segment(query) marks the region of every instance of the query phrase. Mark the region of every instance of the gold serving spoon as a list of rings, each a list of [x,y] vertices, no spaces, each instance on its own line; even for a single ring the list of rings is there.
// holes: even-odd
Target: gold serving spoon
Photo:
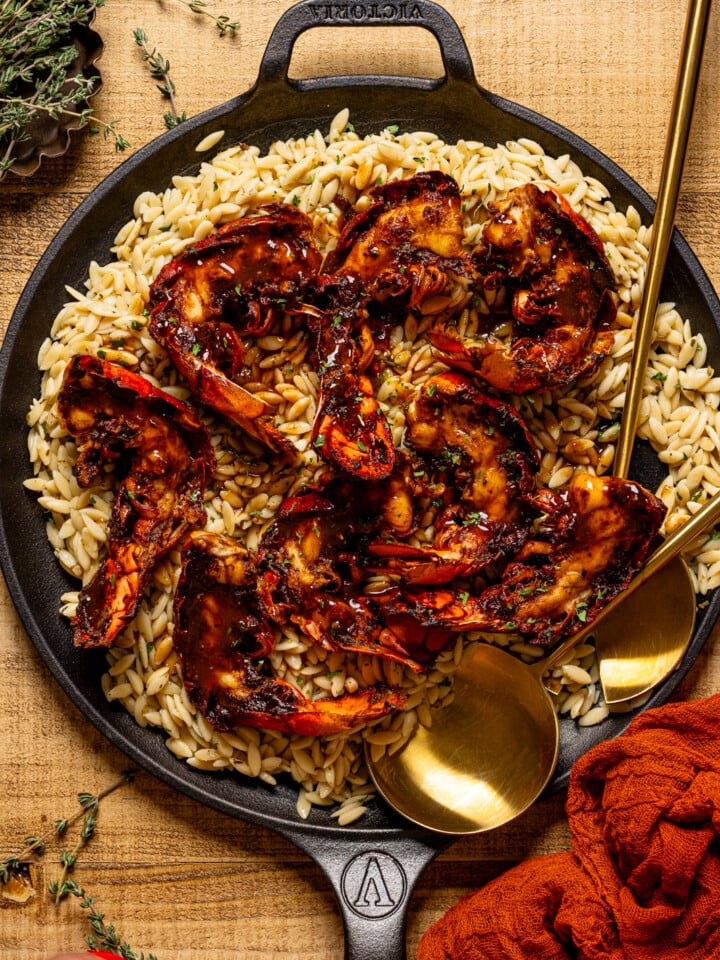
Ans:
[[[720,517],[720,493],[716,495],[659,547],[626,589],[607,605],[594,622],[569,638],[541,662],[529,665],[490,643],[470,645],[455,675],[453,703],[437,711],[431,728],[419,726],[401,750],[374,760],[368,747],[365,756],[374,782],[387,802],[413,823],[445,834],[469,834],[493,829],[521,815],[545,789],[556,767],[559,747],[559,725],[551,697],[543,683],[543,675],[588,635],[594,634],[601,665],[600,679],[607,703],[617,703],[637,696],[662,682],[681,660],[692,636],[695,614],[695,594],[687,568],[679,554]],[[616,459],[615,474],[626,478],[632,451],[661,281],[669,249],[711,0],[690,0],[657,204],[645,284]]]
[[[435,711],[430,728],[418,726],[404,746],[394,754],[373,759],[371,748],[366,747],[366,762],[380,794],[402,815],[420,826],[446,834],[478,833],[500,826],[524,812],[544,790],[555,770],[559,746],[559,725],[552,699],[543,682],[543,675],[620,607],[624,618],[630,602],[689,545],[720,518],[720,496],[719,492],[659,547],[627,587],[602,610],[594,622],[568,638],[544,660],[530,664],[492,644],[476,643],[468,647],[454,677],[454,701]],[[642,630],[655,617],[646,615]]]
[[[605,701],[609,704],[617,704],[645,694],[667,678],[682,659],[692,638],[695,621],[696,600],[690,570],[678,555],[624,605],[616,615],[604,618],[599,630],[593,632],[599,668],[599,678]],[[666,144],[646,274],[645,288],[637,322],[634,347],[614,465],[614,476],[628,477],[661,284],[674,226],[676,209],[690,129],[711,0],[691,0],[688,9]]]
[[[495,828],[522,814],[548,785],[557,764],[560,732],[552,700],[541,677],[589,634],[595,637],[603,692],[607,703],[618,703],[644,694],[666,678],[681,660],[691,639],[695,620],[695,593],[690,575],[679,554],[720,517],[720,493],[660,546],[624,592],[614,599],[591,624],[568,639],[541,662],[529,665],[490,643],[470,645],[455,676],[453,703],[437,712],[431,728],[419,727],[399,752],[373,761],[370,748],[365,751],[372,778],[383,797],[408,819],[426,828],[449,834],[475,833]],[[690,0],[668,133],[645,282],[621,428],[615,458],[615,475],[627,478],[662,278],[671,240],[711,0]]]

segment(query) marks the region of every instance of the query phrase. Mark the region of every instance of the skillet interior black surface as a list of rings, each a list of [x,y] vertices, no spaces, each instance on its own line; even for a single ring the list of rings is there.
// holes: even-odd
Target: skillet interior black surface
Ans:
[[[570,132],[539,115],[482,90],[475,82],[471,59],[455,23],[440,6],[425,0],[409,5],[386,5],[397,14],[382,24],[424,26],[437,37],[447,75],[440,80],[368,76],[336,77],[292,82],[286,77],[293,45],[300,33],[313,26],[368,24],[353,17],[353,4],[331,6],[346,13],[346,20],[318,20],[317,5],[304,0],[281,18],[268,44],[256,85],[249,93],[194,118],[145,147],[102,182],[72,216],[47,249],[19,301],[0,355],[0,410],[5,442],[0,455],[0,558],[11,595],[33,643],[64,690],[96,727],[136,762],[181,791],[225,813],[270,826],[287,835],[324,864],[343,906],[347,932],[352,935],[357,912],[349,903],[343,885],[350,856],[365,848],[381,850],[403,864],[405,879],[394,914],[400,917],[409,889],[426,862],[450,840],[417,830],[379,804],[358,824],[339,829],[324,811],[315,811],[306,824],[296,819],[294,787],[271,788],[194,771],[171,756],[159,734],[141,728],[121,709],[107,704],[98,682],[104,667],[103,655],[74,650],[67,625],[57,614],[60,594],[73,587],[54,560],[46,538],[43,513],[21,484],[28,472],[25,415],[38,389],[36,355],[57,311],[66,299],[65,284],[81,288],[91,260],[106,261],[117,231],[131,217],[134,198],[143,190],[163,191],[170,174],[195,170],[201,160],[194,147],[206,134],[219,129],[226,131],[217,149],[239,141],[266,148],[275,140],[301,136],[316,128],[326,130],[335,114],[346,106],[360,135],[395,123],[402,129],[431,129],[445,140],[474,139],[493,143],[525,137],[539,141],[550,155],[569,153],[589,175],[607,183],[620,210],[632,202],[648,223],[654,206],[647,194],[610,160]],[[719,302],[702,268],[681,236],[675,233],[662,296],[675,301],[706,339],[710,358],[720,358]],[[565,787],[572,762],[594,744],[623,731],[631,716],[621,714],[595,729],[563,724],[560,759],[552,790]],[[650,706],[665,701],[692,664],[717,618],[720,600],[716,594],[699,612],[695,634],[683,665],[651,699]],[[638,445],[630,474],[653,489],[664,474],[652,453]],[[393,946],[385,936],[380,957],[402,956],[400,940]],[[415,11],[412,20],[402,20],[402,9]],[[368,943],[360,956],[370,957]]]

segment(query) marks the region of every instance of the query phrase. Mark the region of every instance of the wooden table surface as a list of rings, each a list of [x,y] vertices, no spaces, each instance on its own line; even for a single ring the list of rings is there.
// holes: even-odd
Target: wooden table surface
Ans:
[[[74,875],[136,952],[154,952],[160,960],[198,958],[340,958],[343,954],[341,919],[329,883],[314,862],[269,829],[252,826],[207,809],[143,773],[102,802],[96,836],[81,854]],[[559,0],[443,0],[465,35],[481,85],[559,121],[606,153],[653,195],[656,189],[684,19],[684,5],[676,0],[597,0],[593,3]],[[3,583],[0,598],[0,859],[17,852],[25,835],[40,833],[74,811],[80,791],[98,792],[118,779],[129,761],[97,733],[55,684],[24,632]],[[180,0],[109,0],[95,20],[106,46],[101,65],[104,87],[95,102],[99,117],[116,121],[135,150],[162,132],[166,108],[132,39],[137,26],[170,61],[179,107],[190,116],[246,90],[255,78],[264,45],[287,0],[211,0],[210,9],[242,22],[237,38],[219,38],[210,20],[193,14]],[[0,329],[4,330],[26,281],[48,242],[81,200],[123,159],[103,138],[79,136],[67,156],[46,163],[31,180],[10,176],[0,184]],[[458,840],[425,871],[413,895],[408,924],[408,956],[413,957],[422,931],[462,895],[525,857],[566,849],[570,844],[561,795],[535,807],[512,825],[483,836]],[[679,225],[716,286],[720,281],[720,10],[711,17],[698,105],[678,216]],[[423,30],[388,30],[358,31],[356,44],[328,28],[301,37],[291,62],[293,76],[363,72],[439,75],[442,71],[434,39]],[[56,907],[43,890],[57,874],[57,849],[52,846],[33,874],[37,895],[21,906],[0,897],[0,955],[7,960],[37,960],[59,949],[81,948],[89,926],[75,899]],[[720,667],[713,657],[713,637],[680,689],[680,696],[696,699],[720,689]]]

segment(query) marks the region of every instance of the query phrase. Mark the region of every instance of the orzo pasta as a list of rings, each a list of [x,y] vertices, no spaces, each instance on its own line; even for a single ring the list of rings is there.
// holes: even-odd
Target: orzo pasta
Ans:
[[[82,490],[72,472],[77,450],[58,419],[57,398],[67,360],[76,353],[96,354],[136,370],[180,400],[190,397],[163,349],[149,336],[147,310],[151,285],[166,262],[225,223],[252,214],[270,202],[291,203],[310,215],[318,243],[327,251],[337,242],[343,205],[367,206],[372,186],[435,169],[454,177],[461,190],[468,248],[477,242],[489,202],[528,180],[551,184],[592,225],[603,242],[618,283],[618,311],[612,351],[591,379],[563,389],[512,398],[542,450],[538,483],[553,488],[566,484],[576,468],[600,474],[611,470],[633,338],[632,323],[641,298],[650,232],[635,209],[617,210],[605,186],[584,174],[568,156],[547,157],[539,144],[523,139],[496,146],[463,140],[449,145],[430,132],[399,132],[391,128],[365,136],[355,133],[345,110],[332,121],[328,132],[273,144],[265,154],[254,146],[236,145],[203,162],[196,176],[175,176],[163,194],[141,193],[105,264],[91,263],[85,290],[68,289],[69,300],[56,317],[37,358],[43,386],[28,415],[30,456],[35,475],[26,482],[48,514],[48,537],[59,563],[83,583],[88,583],[102,558],[113,495],[112,476],[106,485]],[[180,563],[176,551],[159,562],[137,616],[111,650],[102,684],[108,698],[119,702],[139,724],[163,730],[169,750],[182,761],[207,771],[232,771],[270,783],[287,774],[298,784],[298,814],[305,818],[313,805],[338,805],[334,815],[342,825],[359,817],[371,792],[363,760],[364,741],[372,752],[397,751],[416,723],[431,723],[433,709],[452,694],[452,675],[465,643],[478,635],[462,637],[423,675],[371,656],[328,652],[288,627],[279,634],[271,658],[274,673],[297,684],[308,697],[353,693],[361,683],[385,681],[408,692],[407,708],[358,732],[315,739],[241,727],[230,733],[218,733],[193,706],[182,681],[173,642],[173,593]],[[207,529],[241,539],[253,551],[284,495],[313,478],[321,467],[310,439],[318,397],[318,382],[304,331],[283,329],[258,339],[253,357],[258,380],[246,386],[274,409],[274,422],[301,454],[302,469],[277,469],[268,451],[224,422],[204,414],[217,455],[217,469],[206,495]],[[708,365],[706,343],[671,303],[659,307],[655,342],[647,372],[639,435],[650,443],[668,472],[657,492],[669,509],[665,528],[670,531],[720,488],[720,380]],[[414,387],[444,368],[425,336],[431,315],[410,313],[391,333],[390,364],[376,393],[398,446],[403,443],[404,401]],[[548,683],[567,722],[596,723],[605,717],[592,645],[585,643],[556,668]],[[697,548],[692,569],[699,594],[720,586],[720,545],[710,536]],[[538,658],[541,651],[508,636],[500,641],[522,655]],[[71,618],[78,600],[75,590],[61,598],[63,614]],[[473,324],[473,303],[459,323]]]

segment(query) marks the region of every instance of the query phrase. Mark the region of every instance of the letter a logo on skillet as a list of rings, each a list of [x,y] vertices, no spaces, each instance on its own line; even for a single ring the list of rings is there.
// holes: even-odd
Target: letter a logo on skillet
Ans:
[[[373,851],[357,855],[347,865],[342,876],[342,892],[347,905],[357,914],[368,919],[381,919],[393,913],[402,903],[407,891],[407,881],[404,871],[398,862],[388,854],[378,851]]]

